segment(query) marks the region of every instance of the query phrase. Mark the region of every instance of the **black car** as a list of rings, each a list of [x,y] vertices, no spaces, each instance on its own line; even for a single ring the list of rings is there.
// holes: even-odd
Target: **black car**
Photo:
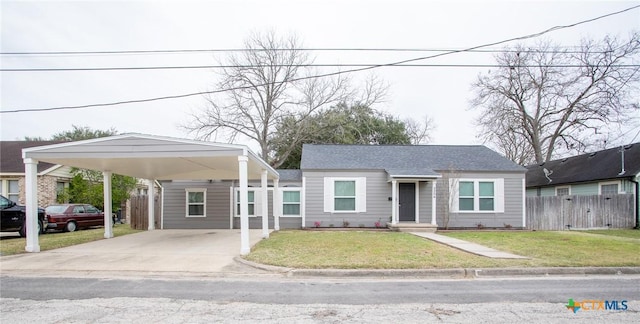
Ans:
[[[25,206],[21,206],[5,197],[0,195],[0,232],[19,232],[20,236],[25,237],[26,233],[25,221],[26,217]],[[44,208],[38,208],[38,233],[42,234],[46,228]]]

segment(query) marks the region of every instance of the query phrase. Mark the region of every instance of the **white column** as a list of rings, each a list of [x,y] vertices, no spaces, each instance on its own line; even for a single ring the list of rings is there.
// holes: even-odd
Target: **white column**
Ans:
[[[420,223],[419,218],[419,201],[420,203],[419,194],[419,182],[418,180],[415,184],[415,221],[416,223]]]
[[[148,188],[147,193],[148,191],[148,230],[150,231],[155,229],[155,198],[154,185],[154,181],[150,179],[147,179],[146,182]]]
[[[241,255],[246,255],[250,252],[249,231],[248,208],[248,165],[247,167],[248,157],[246,156],[238,156],[239,168],[239,187],[240,207],[241,247],[240,251]]]
[[[267,170],[263,170],[261,174],[262,199],[262,238],[269,238],[269,227],[268,223],[269,219],[268,212],[268,187],[267,178],[268,174]]]
[[[436,191],[436,180],[433,180],[432,183],[432,215],[431,224],[433,225],[437,225],[436,218],[436,200],[437,196]]]
[[[38,161],[30,158],[24,158],[25,170],[25,177],[26,211],[25,209],[26,215],[25,223],[26,229],[26,243],[25,250],[28,252],[40,252],[38,232],[38,209],[37,186],[37,167]]]
[[[396,180],[392,180],[392,224],[394,225],[398,223],[398,205],[397,200],[398,202],[397,193],[397,182]]]
[[[274,219],[274,230],[279,232],[280,228],[280,223],[279,223],[281,204],[280,200],[279,183],[279,178],[278,180],[277,178],[273,180],[273,203],[272,207]]]
[[[306,177],[302,176],[301,200],[301,227],[304,228],[306,227]]]
[[[112,192],[111,177],[112,173],[108,171],[103,171],[103,181],[104,203],[104,238],[108,239],[114,237],[113,233],[112,222]]]

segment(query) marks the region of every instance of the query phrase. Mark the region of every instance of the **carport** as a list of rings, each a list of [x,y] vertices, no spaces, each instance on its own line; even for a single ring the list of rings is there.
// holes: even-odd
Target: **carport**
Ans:
[[[277,192],[279,175],[269,164],[243,145],[215,143],[137,134],[126,134],[116,136],[23,149],[23,157],[25,165],[25,184],[27,224],[26,252],[40,252],[40,247],[37,232],[37,163],[41,161],[80,168],[101,171],[103,175],[104,191],[105,238],[113,238],[111,219],[111,177],[113,173],[145,179],[149,188],[149,230],[154,230],[153,214],[154,196],[154,184],[156,180],[238,180],[239,187],[241,231],[240,253],[244,255],[250,253],[248,210],[248,180],[260,179],[264,201],[268,201],[268,181],[272,180],[275,194]],[[264,238],[269,238],[268,217],[263,217],[262,226],[262,234]],[[278,213],[274,211],[274,229],[279,230]],[[268,204],[263,204],[263,215],[267,214]]]

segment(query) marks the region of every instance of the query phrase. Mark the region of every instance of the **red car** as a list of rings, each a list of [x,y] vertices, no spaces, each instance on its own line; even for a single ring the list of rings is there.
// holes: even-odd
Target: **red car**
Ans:
[[[51,205],[45,208],[45,212],[48,224],[46,228],[51,229],[63,230],[68,232],[72,232],[80,228],[85,228],[93,226],[104,226],[104,213],[94,206],[86,204],[61,204],[59,205]]]

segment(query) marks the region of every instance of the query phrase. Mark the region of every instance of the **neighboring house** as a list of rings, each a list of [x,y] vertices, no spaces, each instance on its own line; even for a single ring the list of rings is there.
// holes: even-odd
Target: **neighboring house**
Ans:
[[[575,195],[604,195],[631,194],[635,195],[635,201],[636,219],[638,214],[638,207],[640,203],[639,187],[640,175],[640,142],[628,145],[565,158],[528,166],[526,176],[527,196],[552,196]]]
[[[638,185],[640,178],[640,142],[628,145],[565,158],[528,166],[526,176],[527,196],[592,195],[615,194],[629,193],[637,195]]]
[[[428,226],[469,227],[525,227],[524,209],[525,169],[484,146],[398,145],[303,145],[301,170],[278,170],[279,176],[277,211],[281,228],[322,227],[370,227],[388,224],[424,224]],[[237,185],[235,181],[212,179],[201,181],[161,181],[163,199],[162,228],[239,228]],[[262,204],[268,203],[270,228],[273,223],[273,187],[269,188],[269,200],[263,203],[259,182],[250,182],[249,195],[250,228],[260,228],[262,220]]]
[[[0,191],[2,195],[19,204],[25,204],[25,189],[24,185],[25,173],[25,167],[22,156],[22,149],[27,148],[62,143],[59,141],[0,141]],[[70,173],[70,167],[48,163],[40,163],[38,166],[38,205],[44,207],[55,203],[60,192],[69,186],[69,182],[72,177]]]

